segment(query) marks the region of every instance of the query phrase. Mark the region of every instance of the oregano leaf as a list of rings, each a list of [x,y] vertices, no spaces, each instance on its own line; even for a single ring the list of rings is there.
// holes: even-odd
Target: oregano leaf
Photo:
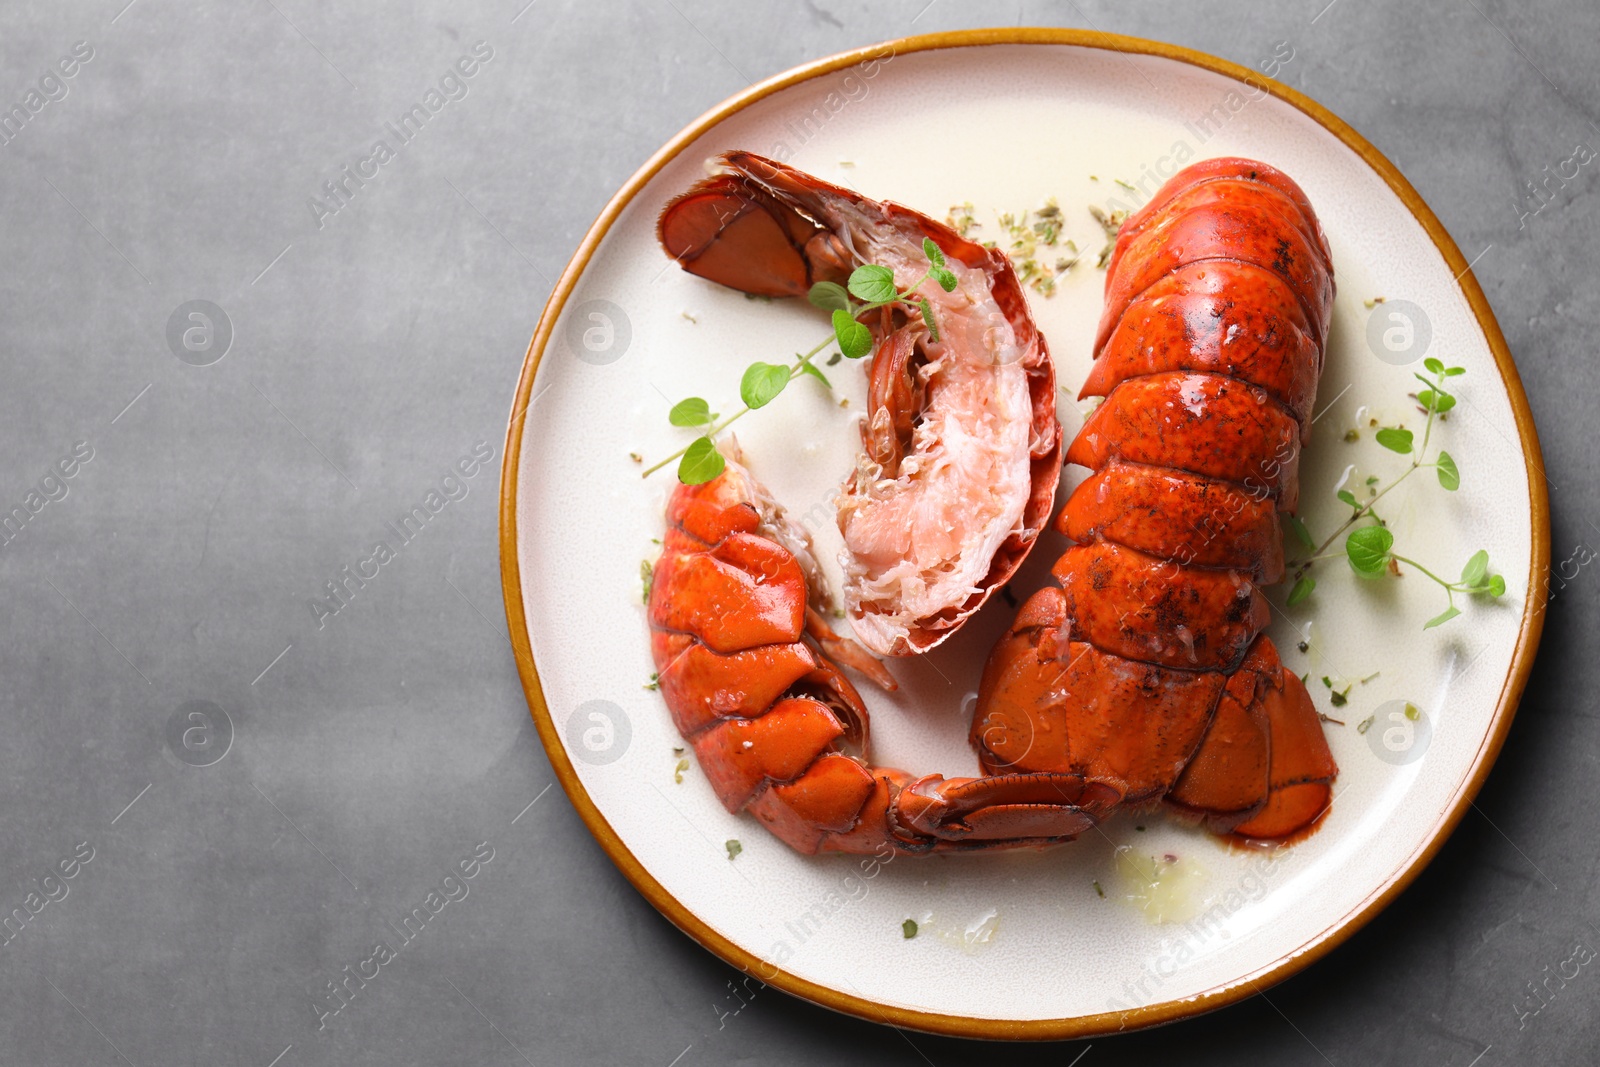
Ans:
[[[848,291],[836,282],[822,281],[814,284],[810,289],[807,296],[808,302],[821,310],[851,310],[851,301]]]
[[[801,365],[801,372],[814,377],[822,383],[825,388],[831,389],[831,383],[820,369],[816,367],[814,363],[807,361]]]
[[[691,443],[680,461],[678,469],[678,477],[681,483],[693,485],[703,484],[712,480],[722,473],[725,467],[725,460],[709,436],[702,436]]]
[[[1295,583],[1286,601],[1287,606],[1294,606],[1305,600],[1315,588],[1316,584],[1314,579],[1307,577],[1302,577]]]
[[[1291,531],[1302,546],[1309,552],[1314,552],[1316,547],[1315,542],[1304,523],[1298,516],[1287,516],[1287,523]]]
[[[935,242],[929,237],[924,237],[922,247],[925,255],[933,267],[944,267],[946,261],[944,255]]]
[[[892,270],[886,267],[874,264],[865,264],[855,269],[850,276],[848,282],[849,293],[861,300],[871,303],[886,303],[894,300],[898,292]]]
[[[1367,526],[1351,531],[1346,540],[1346,554],[1352,568],[1363,577],[1373,578],[1381,576],[1388,561],[1393,543],[1393,535],[1388,529],[1378,526]]]
[[[835,309],[832,318],[836,339],[844,356],[851,359],[858,359],[866,355],[872,348],[871,334],[867,327],[858,322],[847,312]]]
[[[1384,427],[1379,429],[1374,436],[1379,444],[1388,449],[1397,453],[1404,454],[1411,453],[1413,446],[1413,435],[1411,431],[1405,429]]]
[[[1437,472],[1439,484],[1448,491],[1456,491],[1460,485],[1460,474],[1454,459],[1446,452],[1441,449],[1437,463]]]
[[[938,343],[940,339],[939,331],[930,305],[927,299],[923,298],[918,301],[918,306],[924,322],[930,332],[931,342]]]
[[[785,366],[756,361],[747,368],[741,380],[740,395],[747,407],[755,409],[765,406],[782,393],[790,378],[790,369]]]
[[[669,412],[669,421],[671,425],[679,427],[689,427],[707,424],[713,422],[716,416],[712,413],[706,400],[699,397],[689,397],[675,404]]]
[[[1460,610],[1452,604],[1444,612],[1425,623],[1423,628],[1424,630],[1433,628],[1451,620],[1461,614]]]

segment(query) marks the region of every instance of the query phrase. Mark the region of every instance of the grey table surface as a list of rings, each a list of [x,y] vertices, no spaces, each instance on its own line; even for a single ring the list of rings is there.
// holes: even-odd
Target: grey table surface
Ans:
[[[916,32],[991,24],[1070,25],[1161,38],[1248,63],[1285,39],[1297,50],[1289,80],[1351,122],[1407,173],[1469,256],[1515,353],[1544,442],[1558,562],[1600,543],[1593,427],[1597,177],[1588,165],[1536,213],[1525,187],[1598,138],[1600,9],[1585,0],[1131,4],[796,3],[415,0],[407,5],[97,0],[6,4],[0,11],[0,103],[25,107],[0,144],[6,387],[0,393],[1,510],[25,508],[0,550],[5,593],[0,911],[14,916],[0,946],[0,1064],[488,1064],[957,1063],[1412,1064],[1595,1063],[1600,977],[1549,978],[1600,943],[1596,894],[1596,579],[1586,567],[1550,605],[1543,648],[1509,741],[1473,812],[1407,894],[1330,957],[1261,998],[1168,1029],[1088,1042],[1007,1048],[894,1031],[766,991],[735,1017],[718,1019],[734,971],[671,927],[615,871],[560,792],[531,724],[508,645],[499,589],[496,487],[505,420],[526,342],[553,280],[609,194],[661,143],[706,108],[753,81],[833,51]],[[445,112],[331,216],[308,207],[391,119],[478,49]],[[435,489],[450,499],[426,530],[331,619],[306,608],[404,511]],[[314,1005],[434,888],[454,899],[335,1017]]]

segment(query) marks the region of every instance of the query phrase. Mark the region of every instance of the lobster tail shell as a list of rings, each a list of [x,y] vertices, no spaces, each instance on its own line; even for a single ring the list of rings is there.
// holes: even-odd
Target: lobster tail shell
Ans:
[[[1042,590],[1027,603],[987,665],[971,734],[985,770],[1076,772],[1119,793],[1122,804],[1163,799],[1219,832],[1278,839],[1305,830],[1327,809],[1336,768],[1308,694],[1263,634],[1270,610],[1257,585],[1282,578],[1284,563],[1276,512],[1297,509],[1299,448],[1308,435],[1335,289],[1329,246],[1302,190],[1281,172],[1251,160],[1218,158],[1182,170],[1122,226],[1110,261],[1094,366],[1080,395],[1106,397],[1068,448],[1067,459],[1094,471],[1070,497],[1057,525],[1075,541],[1053,568],[1062,588]]]

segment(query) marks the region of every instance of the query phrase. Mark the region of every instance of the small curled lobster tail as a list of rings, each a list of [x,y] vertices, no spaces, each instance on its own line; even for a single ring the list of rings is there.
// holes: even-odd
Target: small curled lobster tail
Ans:
[[[1025,606],[987,663],[971,737],[986,770],[1073,772],[1116,793],[1121,804],[1166,802],[1201,819],[1213,830],[1264,838],[1288,837],[1312,824],[1327,809],[1336,768],[1309,696],[1263,633],[1270,609],[1258,586],[1280,580],[1285,568],[1276,513],[1297,508],[1299,449],[1308,434],[1335,292],[1328,246],[1303,191],[1284,174],[1252,160],[1218,158],[1182,170],[1122,227],[1109,266],[1094,366],[1081,395],[1106,397],[1068,449],[1067,461],[1092,468],[1058,517],[1058,528],[1076,542],[1052,568],[1061,588],[1042,589]]]
[[[835,635],[809,601],[822,601],[809,541],[742,466],[735,452],[721,475],[703,486],[679,485],[671,497],[661,557],[654,569],[648,610],[659,688],[681,735],[688,741],[716,794],[730,813],[748,809],[797,851],[905,852],[1049,844],[1088,829],[1110,794],[1077,776],[1049,773],[946,780],[938,775],[920,777],[868,763],[868,713],[857,691],[835,664],[840,661],[889,689],[895,684],[880,663],[853,642]]]

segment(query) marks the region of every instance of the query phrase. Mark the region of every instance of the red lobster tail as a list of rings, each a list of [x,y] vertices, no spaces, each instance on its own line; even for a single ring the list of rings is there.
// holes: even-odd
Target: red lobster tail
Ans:
[[[1334,292],[1329,246],[1302,190],[1282,173],[1252,160],[1218,159],[1194,165],[1173,178],[1121,228],[1107,274],[1105,310],[1095,343],[1096,361],[1081,395],[1106,397],[1068,448],[1067,459],[1094,471],[1070,497],[1057,525],[1076,542],[1053,568],[1062,588],[1042,590],[1028,602],[986,666],[971,737],[986,770],[1071,772],[1116,793],[1120,805],[1164,800],[1218,832],[1279,839],[1304,831],[1327,810],[1336,769],[1310,697],[1262,632],[1270,613],[1258,586],[1281,579],[1284,564],[1276,513],[1297,508],[1299,446],[1307,438]]]

